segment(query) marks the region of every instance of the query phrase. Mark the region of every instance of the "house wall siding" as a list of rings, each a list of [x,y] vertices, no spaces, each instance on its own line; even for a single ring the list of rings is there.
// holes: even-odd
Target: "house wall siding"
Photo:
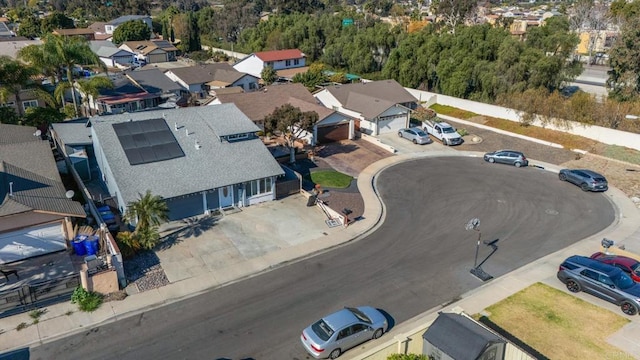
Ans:
[[[114,197],[118,205],[119,209],[121,213],[125,213],[126,209],[126,204],[123,199],[112,172],[108,163],[103,153],[101,145],[99,140],[92,127],[92,140],[97,164],[102,174],[102,178],[108,189],[110,196]]]
[[[264,67],[264,62],[253,54],[238,63],[232,66],[238,71],[243,72],[254,76],[261,79],[261,73]]]
[[[237,81],[235,82],[230,86],[228,87],[238,86],[242,87],[245,92],[249,92],[257,89],[258,87],[258,78],[251,75],[245,75]]]

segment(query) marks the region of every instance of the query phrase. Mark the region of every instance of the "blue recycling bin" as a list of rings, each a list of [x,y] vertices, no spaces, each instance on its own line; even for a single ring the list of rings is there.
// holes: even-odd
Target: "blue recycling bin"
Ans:
[[[86,255],[96,255],[99,249],[99,240],[98,236],[90,236],[84,241],[84,245],[86,250]]]
[[[72,244],[75,254],[79,256],[83,256],[86,255],[86,248],[85,246],[86,236],[76,236],[76,237],[72,242]]]

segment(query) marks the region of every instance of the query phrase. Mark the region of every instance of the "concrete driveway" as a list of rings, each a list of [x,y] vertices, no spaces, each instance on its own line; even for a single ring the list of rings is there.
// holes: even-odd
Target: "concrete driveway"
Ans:
[[[378,161],[394,155],[390,152],[361,138],[356,140],[346,140],[319,146],[316,151],[318,156],[337,171],[351,176],[355,178],[368,166]]]
[[[414,144],[410,141],[406,139],[400,138],[396,132],[389,132],[377,136],[380,141],[384,144],[389,145],[396,149],[396,154],[406,154],[418,152],[429,151],[455,151],[455,147],[451,147],[445,146],[439,141],[435,140],[430,144],[421,145],[417,144]]]

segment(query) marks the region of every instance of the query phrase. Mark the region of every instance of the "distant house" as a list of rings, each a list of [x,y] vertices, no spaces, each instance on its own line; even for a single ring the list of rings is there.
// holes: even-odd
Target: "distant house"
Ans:
[[[0,38],[12,38],[16,36],[16,34],[12,31],[9,28],[6,22],[2,21],[0,21]]]
[[[90,41],[95,39],[95,33],[92,29],[84,28],[75,28],[73,29],[56,29],[51,32],[55,35],[59,35],[64,37],[75,36],[81,36]]]
[[[38,40],[19,40],[13,39],[10,41],[0,41],[0,56],[8,56],[13,59],[17,59],[17,54],[19,50],[27,46],[32,45],[42,45],[44,41]]]
[[[136,200],[148,190],[154,195],[162,197],[168,205],[170,219],[175,220],[196,216],[231,207],[243,207],[275,199],[275,179],[285,173],[255,133],[260,129],[232,104],[214,106],[193,107],[107,116],[92,118],[92,137],[98,165],[110,193],[116,201],[121,212],[125,212],[129,203]]]
[[[166,76],[160,69],[151,69],[140,70],[128,72],[125,76],[131,80],[135,85],[143,89],[150,94],[156,94],[160,95],[160,106],[166,103],[173,104],[173,107],[189,94],[186,89]]]
[[[423,335],[423,353],[429,358],[445,360],[501,360],[505,358],[505,351],[508,342],[500,336],[464,314],[450,313],[439,313],[438,317],[429,327]]]
[[[312,134],[308,134],[308,140],[311,145],[354,138],[354,120],[348,116],[320,105],[310,92],[302,84],[296,83],[266,86],[260,91],[247,93],[220,94],[210,105],[229,103],[233,103],[246,115],[260,127],[264,130],[264,118],[269,115],[277,108],[288,103],[304,112],[315,111],[319,117]]]
[[[377,135],[389,132],[394,132],[409,125],[411,110],[416,108],[418,100],[394,80],[383,80],[379,81],[366,82],[328,86],[314,95],[324,106],[352,117],[359,120],[359,128],[361,132],[370,135]]]
[[[253,53],[233,65],[235,69],[241,72],[247,73],[259,78],[261,78],[261,73],[265,67],[272,67],[275,71],[297,68],[302,68],[306,66],[306,55],[297,49],[290,49],[286,50],[278,50]]]
[[[94,33],[94,39],[97,40],[110,40],[112,36],[112,34],[107,34],[105,30],[105,28],[106,22],[95,22],[88,26],[88,29],[93,31]]]
[[[240,72],[227,63],[215,63],[213,64],[204,64],[193,66],[169,69],[165,73],[170,79],[181,85],[200,98],[206,98],[209,94],[210,89],[234,87],[239,87],[246,91],[251,91],[258,88],[258,78],[252,75]]]
[[[150,16],[142,15],[125,15],[127,16],[122,16],[109,22],[105,23],[105,33],[112,35],[116,28],[120,25],[126,22],[131,21],[137,20],[142,21],[147,25],[153,34],[153,30],[152,21]]]
[[[34,127],[0,124],[0,265],[10,263],[53,252],[66,250],[68,241],[73,238],[73,219],[87,217],[81,204],[70,199],[60,176],[48,141],[42,140]]]
[[[19,102],[14,94],[7,94],[6,98],[4,102],[0,101],[0,106],[13,108],[17,115],[21,115],[25,113],[29,108],[40,107],[45,107],[46,105],[43,101],[38,98],[37,94],[33,90],[27,89],[21,89],[19,95]]]
[[[135,53],[117,47],[110,41],[102,41],[90,41],[89,45],[91,49],[106,66],[114,68],[119,67],[131,67],[135,58]]]
[[[179,50],[168,41],[164,40],[150,40],[148,41],[127,41],[120,45],[120,49],[126,50],[136,54],[136,58],[145,62],[148,64],[153,63],[159,63],[163,62],[176,61],[179,51]]]
[[[125,112],[134,112],[158,108],[162,101],[162,93],[149,93],[143,88],[138,86],[130,79],[125,77],[114,80],[114,88],[110,89],[100,89],[98,97],[94,99],[90,94],[83,103],[88,103],[88,114],[119,114]],[[88,95],[80,93],[80,96],[84,97]]]

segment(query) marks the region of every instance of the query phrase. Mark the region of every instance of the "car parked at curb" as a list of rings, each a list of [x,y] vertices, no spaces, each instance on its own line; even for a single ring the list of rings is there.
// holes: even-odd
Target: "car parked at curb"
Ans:
[[[562,181],[566,181],[574,184],[580,187],[584,191],[604,191],[608,190],[608,182],[604,176],[591,170],[583,169],[561,169],[559,173],[559,179]]]
[[[421,129],[416,127],[411,128],[403,128],[398,131],[398,136],[411,141],[415,144],[430,144],[432,141],[428,134]]]
[[[519,167],[528,166],[528,160],[522,152],[513,150],[508,150],[500,150],[484,154],[484,160],[490,163],[500,163],[512,165]]]
[[[582,291],[589,293],[619,306],[624,313],[628,315],[637,315],[640,308],[640,284],[633,281],[631,277],[625,273],[622,269],[616,267],[585,256],[574,255],[566,259],[559,267],[557,274],[558,279],[565,284],[568,290],[575,293]]]
[[[612,254],[608,254],[600,252],[597,252],[590,256],[591,258],[607,264],[612,265],[619,268],[624,271],[636,282],[640,282],[640,263],[638,260],[628,257]]]
[[[388,324],[385,315],[375,308],[368,306],[362,306],[360,307],[347,307],[324,317],[303,330],[300,338],[303,345],[307,352],[315,358],[320,359],[329,358],[334,360],[347,350],[371,339],[378,339],[388,328]]]

